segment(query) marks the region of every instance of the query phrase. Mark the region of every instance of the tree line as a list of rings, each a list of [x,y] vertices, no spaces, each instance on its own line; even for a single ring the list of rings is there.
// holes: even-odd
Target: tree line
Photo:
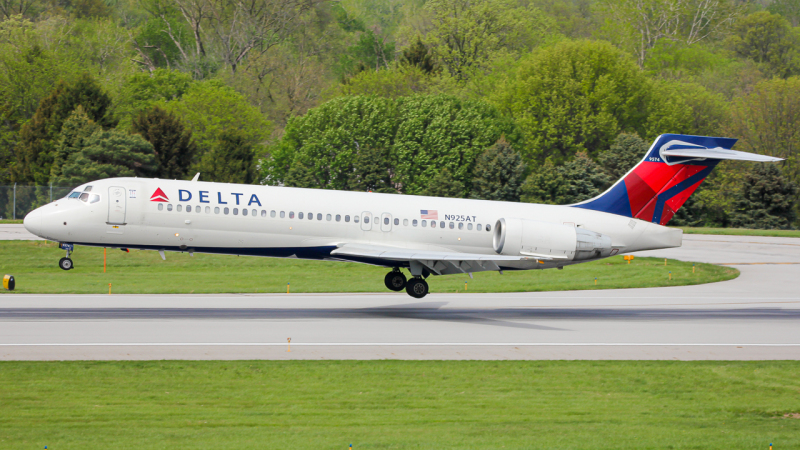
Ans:
[[[567,204],[597,195],[639,161],[656,135],[666,132],[737,137],[737,148],[787,158],[779,165],[723,163],[673,219],[674,224],[786,228],[798,225],[800,67],[800,2],[793,0],[746,2],[730,0],[470,0],[357,0],[338,2],[311,0],[32,0],[0,0],[0,183],[75,185],[91,179],[127,175],[190,179],[197,170],[205,180]]]

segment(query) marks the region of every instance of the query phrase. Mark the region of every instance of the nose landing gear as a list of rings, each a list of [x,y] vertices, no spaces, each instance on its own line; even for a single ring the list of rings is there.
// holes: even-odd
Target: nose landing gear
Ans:
[[[70,258],[70,253],[74,248],[72,244],[65,244],[61,243],[61,248],[66,250],[66,257],[61,258],[59,261],[59,267],[64,270],[70,270],[74,268],[73,262]]]

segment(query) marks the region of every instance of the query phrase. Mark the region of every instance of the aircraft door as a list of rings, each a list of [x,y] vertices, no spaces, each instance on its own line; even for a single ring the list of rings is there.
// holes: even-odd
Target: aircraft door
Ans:
[[[107,224],[113,224],[124,225],[126,216],[126,191],[124,187],[110,187],[108,191],[108,217]]]
[[[388,213],[383,213],[380,220],[381,220],[381,231],[388,232],[392,231],[392,215]]]
[[[364,212],[362,213],[362,217],[361,226],[362,230],[367,231],[371,230],[372,226],[372,213],[368,212]]]

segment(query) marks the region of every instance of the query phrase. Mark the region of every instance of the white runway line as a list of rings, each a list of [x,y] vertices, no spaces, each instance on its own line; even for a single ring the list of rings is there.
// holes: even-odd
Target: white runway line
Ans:
[[[739,343],[633,343],[354,343],[292,343],[291,346],[348,346],[352,347],[375,346],[394,346],[398,347],[411,346],[514,346],[536,347],[547,346],[562,346],[566,347],[587,346],[654,347],[668,346],[685,347],[704,346],[727,347],[800,347],[800,343],[751,343],[747,344]],[[17,344],[3,343],[0,347],[31,347],[54,346],[60,347],[67,346],[89,347],[104,346],[230,346],[287,346],[287,343],[21,343]]]

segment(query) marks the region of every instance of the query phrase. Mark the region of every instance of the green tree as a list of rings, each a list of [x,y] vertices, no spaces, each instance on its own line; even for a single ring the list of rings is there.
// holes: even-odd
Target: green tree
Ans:
[[[431,0],[426,2],[424,7],[431,16],[432,28],[427,34],[426,38],[437,58],[452,76],[460,80],[468,79],[475,74],[481,73],[493,59],[506,54],[522,54],[542,42],[549,33],[552,21],[533,5],[522,6],[514,0]]]
[[[78,105],[65,121],[59,134],[58,142],[55,148],[54,162],[51,167],[50,180],[54,180],[61,177],[64,166],[69,160],[71,156],[79,152],[86,147],[87,142],[94,133],[102,129],[99,125],[94,122],[86,113],[81,105]]]
[[[570,204],[590,199],[598,195],[610,185],[610,179],[600,166],[593,161],[584,153],[578,153],[574,159],[561,166],[555,166],[553,162],[549,160],[535,172],[529,175],[522,187],[522,201],[527,202],[563,205]]]
[[[427,186],[425,186],[422,192],[423,195],[435,197],[458,198],[464,198],[466,193],[464,183],[455,178],[448,168],[445,167],[432,178]]]
[[[743,179],[737,200],[735,201],[731,224],[736,227],[766,229],[790,229],[797,218],[795,204],[799,189],[797,185],[782,175],[780,170],[774,164],[757,164],[747,173]]]
[[[79,104],[91,120],[107,129],[117,124],[108,112],[112,100],[92,77],[85,73],[74,83],[68,84],[62,81],[58,83],[50,94],[41,101],[32,119],[21,127],[19,149],[16,163],[12,176],[15,182],[31,182],[42,185],[48,184],[54,156],[54,147],[63,123]]]
[[[152,72],[138,72],[130,76],[122,86],[114,101],[114,111],[116,116],[120,118],[120,126],[127,129],[138,114],[156,104],[179,100],[189,89],[193,82],[190,75],[175,70],[157,69]]]
[[[349,182],[349,189],[356,191],[365,191],[383,193],[397,193],[397,190],[393,186],[391,174],[392,170],[389,149],[384,147],[380,147],[365,146],[357,149]]]
[[[745,151],[774,156],[787,159],[780,164],[784,174],[794,183],[800,185],[800,129],[797,125],[800,121],[800,77],[791,77],[787,79],[774,79],[756,84],[751,93],[734,100],[731,110],[731,119],[724,128],[726,135],[739,137],[738,148]],[[800,203],[800,196],[797,197],[796,204]]]
[[[797,74],[800,70],[800,52],[798,48],[800,44],[800,33],[785,19],[779,15],[764,11],[759,11],[739,20],[733,25],[730,36],[727,41],[729,46],[738,56],[751,59],[767,68],[768,72],[781,77]]]
[[[523,181],[523,175],[525,168],[522,158],[505,139],[501,140],[481,154],[476,162],[472,182],[471,198],[489,200],[518,202],[520,198],[520,188]]]
[[[203,179],[207,181],[249,184],[255,182],[255,157],[254,146],[248,136],[242,131],[235,129],[230,129],[222,132],[214,146],[204,155],[198,168]]]
[[[183,179],[189,174],[192,162],[197,151],[196,145],[192,139],[192,135],[176,117],[159,107],[154,105],[151,109],[141,112],[132,125],[133,132],[140,135],[153,145],[157,166],[156,177],[169,179]]]
[[[210,80],[192,84],[182,97],[163,103],[163,108],[178,117],[191,131],[201,150],[216,146],[226,131],[237,131],[236,135],[246,140],[252,146],[264,140],[272,132],[272,125],[261,113],[258,109],[248,103],[243,96],[230,87],[217,80]]]
[[[423,43],[421,37],[417,35],[416,39],[412,45],[402,51],[402,63],[419,68],[423,73],[430,74],[436,70],[436,66],[429,48]]]
[[[79,151],[71,154],[68,160],[64,163],[61,175],[54,178],[53,185],[73,186],[94,180],[113,177],[130,177],[137,176],[148,177],[153,175],[156,168],[156,164],[152,145],[138,135],[131,135],[116,129],[110,130],[98,130],[85,141],[85,146]]]
[[[501,110],[510,114],[521,128],[526,144],[523,154],[526,161],[542,162],[551,157],[555,164],[563,163],[577,152],[587,152],[593,156],[602,149],[607,148],[620,132],[625,131],[645,135],[650,108],[659,104],[652,97],[651,83],[630,57],[607,42],[589,41],[564,41],[553,46],[537,50],[522,62],[513,80],[499,92],[495,100]]]
[[[609,149],[599,154],[598,159],[598,163],[602,167],[612,180],[616,180],[620,179],[631,169],[643,159],[648,149],[648,145],[635,133],[621,133],[614,141]]]

